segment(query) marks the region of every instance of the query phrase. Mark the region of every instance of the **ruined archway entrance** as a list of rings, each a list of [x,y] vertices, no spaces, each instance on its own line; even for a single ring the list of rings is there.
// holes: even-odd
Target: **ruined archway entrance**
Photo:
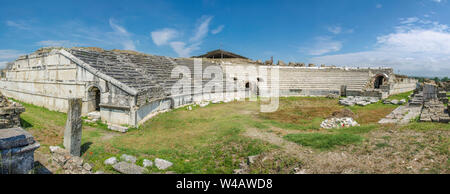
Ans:
[[[374,84],[374,88],[377,89],[379,89],[381,85],[382,87],[384,80],[384,76],[380,76],[382,75],[378,76],[375,78]]]
[[[91,87],[88,91],[88,110],[89,112],[100,111],[100,89],[96,87]]]

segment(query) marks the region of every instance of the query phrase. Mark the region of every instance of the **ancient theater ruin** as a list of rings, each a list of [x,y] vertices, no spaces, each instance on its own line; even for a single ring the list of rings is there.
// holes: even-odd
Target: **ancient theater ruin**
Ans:
[[[236,93],[243,92],[250,92],[257,95],[271,87],[276,83],[280,96],[326,96],[331,94],[341,96],[367,96],[381,98],[415,89],[417,80],[394,74],[393,68],[357,68],[307,65],[293,62],[285,63],[281,61],[274,65],[273,60],[263,62],[259,60],[255,61],[234,53],[221,50],[213,51],[201,56],[189,58],[174,58],[140,53],[132,51],[112,50],[105,50],[98,48],[42,48],[33,53],[18,58],[12,66],[5,72],[5,76],[0,80],[0,91],[7,96],[28,103],[63,112],[68,110],[68,98],[81,98],[83,102],[82,114],[86,115],[92,112],[98,112],[102,120],[109,124],[134,126],[138,125],[156,113],[205,100],[211,101],[224,99],[215,99],[215,96],[223,96],[227,99],[243,98]],[[242,67],[241,74],[251,74],[254,69],[244,67],[264,67],[269,73],[277,71],[279,80],[273,80],[271,76],[264,77],[238,76],[226,70],[238,66]],[[174,94],[172,90],[174,85],[184,82],[194,83],[197,77],[201,77],[200,86],[191,83],[190,93]],[[236,87],[222,89],[223,95],[217,95],[216,90],[206,92],[201,90],[206,86],[226,83],[232,82]],[[184,67],[191,75],[173,74],[174,70],[178,66]],[[224,71],[223,75],[206,75],[207,69],[219,69]],[[201,69],[195,69],[195,63],[201,58]],[[204,97],[196,99],[199,95]]]

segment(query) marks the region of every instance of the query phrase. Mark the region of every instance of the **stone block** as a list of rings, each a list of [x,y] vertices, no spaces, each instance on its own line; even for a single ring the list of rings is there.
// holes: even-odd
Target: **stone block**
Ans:
[[[81,110],[82,112],[82,101],[80,98],[76,99],[72,98],[68,100],[69,106],[64,134],[64,146],[68,152],[72,155],[76,156],[80,156],[81,147],[82,127]]]
[[[117,125],[110,124],[109,126],[108,124],[108,129],[115,131],[121,132],[124,133],[128,131],[128,127],[125,127]]]
[[[34,166],[34,151],[40,147],[40,144],[34,141],[29,133],[24,130],[20,128],[14,128],[12,129],[2,129],[0,132],[0,144],[2,148],[0,148],[0,174],[26,174],[30,173]]]
[[[142,174],[144,173],[146,169],[144,168],[131,163],[125,162],[120,162],[114,165],[113,164],[113,168],[117,171],[123,174]]]

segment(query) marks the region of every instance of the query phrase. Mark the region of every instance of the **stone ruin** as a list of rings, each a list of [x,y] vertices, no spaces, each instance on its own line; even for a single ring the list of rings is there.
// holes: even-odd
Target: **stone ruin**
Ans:
[[[430,83],[426,83],[420,85],[414,92],[411,97],[408,103],[404,106],[399,106],[387,116],[379,121],[380,124],[394,123],[405,124],[418,117],[420,122],[431,122],[450,123],[450,116],[448,110],[448,105],[447,107],[443,104],[448,103],[448,99],[445,91],[440,91],[438,87],[434,84]]]
[[[19,104],[14,102],[12,102],[0,93],[0,129],[11,128],[19,127],[21,126],[20,119],[20,114],[24,112],[25,108]]]
[[[438,87],[434,84],[425,83],[421,89],[421,91],[415,91],[411,103],[417,106],[422,106],[422,111],[420,115],[420,122],[434,122],[449,123],[450,121],[449,107],[444,105],[444,104],[448,103],[448,99],[445,91],[439,91]]]
[[[0,174],[26,174],[31,173],[34,166],[34,151],[40,147],[40,144],[34,140],[33,136],[28,132],[20,128],[20,114],[26,110],[21,105],[9,100],[0,93]]]

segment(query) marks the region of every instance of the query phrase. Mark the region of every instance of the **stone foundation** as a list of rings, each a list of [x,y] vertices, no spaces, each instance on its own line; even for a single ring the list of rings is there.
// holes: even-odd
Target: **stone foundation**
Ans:
[[[34,141],[34,138],[26,131],[21,128],[11,128],[7,129],[0,129],[0,174],[26,174],[31,173],[33,168],[34,162],[34,151],[40,147],[40,144]]]
[[[9,101],[9,100],[0,93],[0,130],[6,128],[10,128],[19,127],[21,126],[20,119],[20,114],[25,111],[24,107],[17,103]]]

